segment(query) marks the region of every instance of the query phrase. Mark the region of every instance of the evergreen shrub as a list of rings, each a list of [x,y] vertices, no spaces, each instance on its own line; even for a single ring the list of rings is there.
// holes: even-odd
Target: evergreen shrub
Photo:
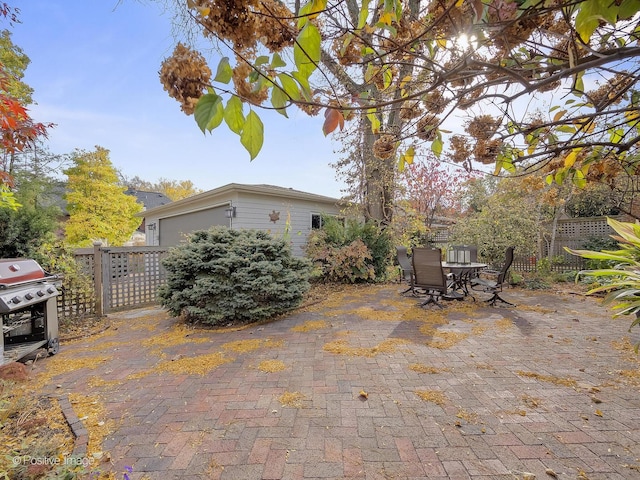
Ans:
[[[234,322],[249,323],[265,319],[288,311],[298,306],[309,288],[308,280],[310,268],[308,261],[292,256],[290,249],[284,240],[272,238],[267,232],[252,230],[231,230],[225,227],[214,227],[192,233],[187,242],[170,250],[162,263],[167,271],[167,282],[158,290],[162,305],[174,316],[183,315],[187,320],[217,326]]]

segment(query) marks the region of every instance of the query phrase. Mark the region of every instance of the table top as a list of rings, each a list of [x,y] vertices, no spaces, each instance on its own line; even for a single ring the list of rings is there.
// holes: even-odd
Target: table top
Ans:
[[[475,262],[467,263],[455,263],[443,262],[442,265],[444,268],[455,269],[480,269],[485,268],[489,265],[482,263]]]

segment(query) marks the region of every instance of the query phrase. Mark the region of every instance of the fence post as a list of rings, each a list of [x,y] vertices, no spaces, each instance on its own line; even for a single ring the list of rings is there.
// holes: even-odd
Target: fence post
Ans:
[[[97,317],[101,317],[104,316],[103,296],[102,292],[103,288],[102,275],[102,262],[101,249],[102,243],[98,241],[93,243],[93,257],[94,279],[95,308]]]

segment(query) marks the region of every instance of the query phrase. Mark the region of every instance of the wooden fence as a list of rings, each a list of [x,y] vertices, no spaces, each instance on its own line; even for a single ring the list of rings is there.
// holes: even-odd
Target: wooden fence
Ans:
[[[556,272],[581,270],[586,268],[586,262],[584,258],[573,255],[565,251],[564,247],[575,249],[583,248],[586,241],[593,238],[608,238],[616,232],[607,224],[607,216],[597,217],[574,218],[558,220],[558,223],[551,256],[553,260],[549,266],[550,270]],[[517,271],[528,272],[535,272],[539,267],[538,259],[548,259],[551,246],[551,226],[549,223],[540,234],[539,245],[539,251],[537,255],[527,256],[518,255],[517,249],[512,268]],[[439,228],[432,232],[429,242],[438,247],[446,249],[448,245],[448,229]],[[626,220],[621,217],[612,217],[621,220]]]
[[[160,262],[169,249],[161,247],[105,247],[97,244],[92,248],[79,249],[74,252],[75,258],[84,276],[89,279],[92,287],[87,289],[79,285],[74,288],[63,288],[62,293],[58,298],[58,314],[60,318],[80,318],[92,316],[100,316],[115,311],[157,304],[157,288],[165,282],[166,273]]]

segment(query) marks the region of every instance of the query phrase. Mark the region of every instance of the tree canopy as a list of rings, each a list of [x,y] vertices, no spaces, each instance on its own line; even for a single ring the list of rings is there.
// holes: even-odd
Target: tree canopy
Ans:
[[[400,168],[411,162],[421,146],[471,169],[477,164],[493,164],[495,173],[515,171],[517,166],[548,171],[547,182],[562,182],[568,177],[581,186],[590,181],[605,181],[621,174],[637,173],[640,114],[640,93],[636,89],[640,54],[638,17],[639,1],[578,0],[571,2],[552,0],[504,0],[488,2],[480,0],[343,0],[333,3],[323,0],[310,0],[302,5],[285,5],[276,0],[250,0],[223,2],[216,0],[187,0],[183,14],[207,39],[216,39],[232,53],[212,68],[201,53],[180,43],[162,65],[160,76],[167,92],[181,103],[184,113],[193,114],[204,133],[225,122],[254,158],[261,148],[264,128],[256,107],[271,108],[285,115],[292,104],[311,114],[324,113],[323,131],[326,135],[357,118],[364,119],[375,138],[372,151],[380,159],[392,158]]]
[[[14,45],[11,39],[11,33],[7,30],[3,30],[0,34],[0,208],[17,209],[20,205],[13,194],[12,190],[15,186],[13,175],[13,160],[16,154],[35,144],[39,138],[46,138],[48,129],[52,128],[53,124],[36,122],[31,118],[26,107],[32,101],[31,97],[32,89],[21,80],[30,61],[20,48]],[[8,20],[11,24],[17,21],[17,11],[4,3],[0,3],[0,19]]]
[[[139,190],[163,193],[165,195],[173,201],[189,197],[202,192],[202,190],[198,188],[189,180],[177,180],[160,178],[155,182],[144,180],[137,176],[131,178],[123,178],[122,183],[129,188]]]
[[[124,193],[125,188],[119,185],[117,173],[109,158],[109,151],[97,146],[94,152],[78,151],[72,156],[72,166],[64,171],[68,178],[67,209],[70,216],[65,225],[66,240],[72,246],[90,246],[93,241],[102,241],[118,247],[128,240],[143,220],[135,215],[143,210],[143,206],[137,202],[135,198]]]

